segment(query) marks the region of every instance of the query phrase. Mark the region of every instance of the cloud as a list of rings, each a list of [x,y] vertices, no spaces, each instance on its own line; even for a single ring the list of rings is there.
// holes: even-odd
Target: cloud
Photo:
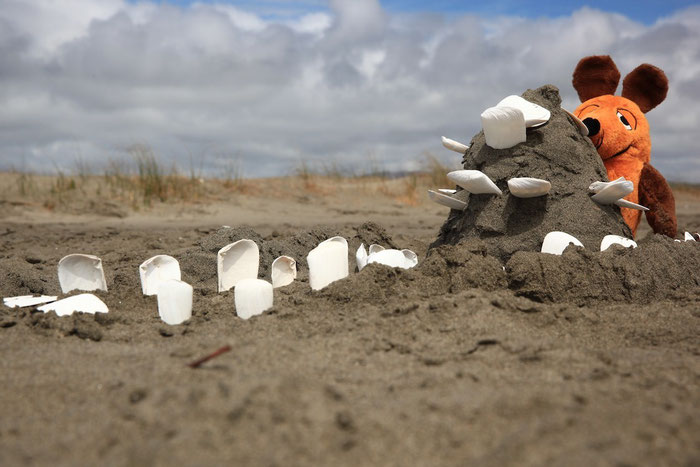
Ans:
[[[117,0],[5,1],[0,14],[0,168],[21,167],[40,171],[56,165],[70,170],[77,156],[98,167],[134,143],[149,143],[166,163],[175,162],[186,168],[194,155],[213,176],[239,156],[246,176],[286,174],[302,160],[335,163],[348,167],[367,166],[370,156],[392,171],[416,168],[423,151],[431,151],[456,164],[457,158],[440,147],[441,134],[466,142],[480,129],[479,113],[505,96],[551,82],[560,88],[565,108],[574,109],[578,104],[570,76],[579,58],[589,54],[611,53],[623,75],[644,61],[663,67],[672,84],[667,100],[648,115],[652,126],[653,162],[670,179],[696,181],[700,178],[697,137],[700,106],[700,7],[691,7],[647,26],[620,15],[584,8],[566,17],[543,19],[388,13],[376,0],[330,1],[330,9],[277,19],[227,5],[205,2],[181,8],[162,3],[130,3]]]

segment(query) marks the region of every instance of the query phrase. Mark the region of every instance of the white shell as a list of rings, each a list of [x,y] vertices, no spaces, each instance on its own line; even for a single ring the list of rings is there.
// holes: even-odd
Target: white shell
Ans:
[[[534,178],[522,177],[520,178],[513,178],[507,181],[510,192],[512,195],[520,198],[529,198],[542,196],[548,194],[551,188],[551,183],[545,180]]]
[[[369,255],[385,250],[386,249],[382,246],[378,244],[371,244],[369,248]]]
[[[242,239],[226,246],[219,250],[217,257],[218,291],[221,292],[229,290],[236,285],[239,280],[257,278],[259,266],[259,249],[257,245],[254,241],[246,239]]]
[[[99,313],[108,313],[108,309],[105,303],[93,294],[80,294],[38,307],[37,309],[45,313],[53,311],[59,316],[69,316],[75,312],[79,312],[92,314]]]
[[[611,245],[616,244],[620,245],[626,248],[632,247],[633,248],[637,248],[637,245],[635,241],[621,236],[615,235],[608,235],[603,238],[600,247],[600,251],[604,251],[608,249]]]
[[[348,256],[348,247],[347,240],[342,237],[334,237],[322,242],[307,255],[307,261],[309,269],[309,279],[310,285],[313,290],[319,290],[324,288],[329,284],[333,282],[347,277],[349,273]]]
[[[26,296],[8,297],[3,299],[3,303],[5,306],[10,308],[19,307],[19,308],[39,305],[56,301],[58,297],[56,296],[40,296],[36,297],[31,295]]]
[[[438,189],[438,192],[448,195],[453,195],[457,193],[457,190],[453,189]]]
[[[356,262],[358,270],[359,271],[360,271],[366,266],[367,262],[367,258],[368,256],[367,251],[364,245],[364,243],[362,243],[356,252]]]
[[[512,147],[519,143],[526,141],[526,127],[523,112],[519,109],[511,107],[492,107],[485,110],[481,115],[481,120],[486,142],[487,145],[495,149],[504,149]]]
[[[457,210],[465,210],[468,204],[463,201],[455,198],[446,194],[440,193],[432,190],[428,190],[428,195],[431,201],[444,206]]]
[[[546,235],[543,241],[541,252],[550,254],[561,255],[570,243],[576,246],[583,247],[583,244],[577,239],[571,235],[564,232],[554,231]]]
[[[102,265],[101,259],[93,255],[77,254],[72,254],[64,257],[58,262],[58,270],[59,282],[63,293],[67,293],[73,290],[90,291],[98,290],[107,291],[107,286]]]
[[[516,95],[511,95],[501,100],[497,105],[497,107],[509,107],[518,109],[522,111],[524,118],[526,127],[533,127],[541,125],[550,120],[551,112],[545,108]]]
[[[157,295],[160,284],[164,281],[174,279],[179,281],[181,278],[181,273],[178,261],[173,257],[166,255],[157,255],[145,261],[139,266],[139,270],[143,294],[148,296]]]
[[[616,201],[615,200],[614,204],[621,207],[638,210],[645,211],[649,211],[649,208],[643,206],[635,203],[633,203],[624,199],[620,199]]]
[[[574,122],[580,133],[584,136],[588,136],[589,132],[589,131],[585,124],[575,115],[567,110],[562,108],[574,121]]]
[[[696,240],[691,233],[687,232],[685,232],[684,237],[684,241],[696,241]]]
[[[292,283],[297,278],[297,268],[296,261],[292,258],[288,256],[280,256],[273,261],[271,268],[271,277],[273,288],[283,287]]]
[[[193,298],[193,287],[186,283],[176,279],[163,280],[158,284],[157,297],[159,317],[167,324],[172,325],[177,325],[191,318],[192,314]]]
[[[461,154],[465,154],[469,148],[469,146],[451,139],[442,136],[442,143],[444,147],[448,149],[456,152]]]
[[[409,250],[384,249],[369,255],[367,263],[369,264],[373,263],[377,263],[393,267],[408,269],[414,267],[417,263],[418,259],[416,254]]]
[[[611,182],[594,182],[589,187],[589,191],[596,193],[590,198],[599,204],[611,204],[633,192],[634,188],[633,182],[624,179],[624,177],[623,177]]]
[[[273,306],[273,287],[270,283],[260,279],[242,279],[236,285],[234,289],[234,297],[236,313],[241,319],[248,319],[253,316],[259,315]]]
[[[447,173],[448,180],[449,179],[469,192],[475,194],[494,194],[501,195],[502,193],[492,180],[482,172],[477,170],[458,170]]]

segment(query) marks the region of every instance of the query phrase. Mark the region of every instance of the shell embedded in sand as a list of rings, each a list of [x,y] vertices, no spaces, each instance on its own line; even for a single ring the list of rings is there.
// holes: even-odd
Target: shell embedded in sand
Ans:
[[[239,280],[257,278],[259,266],[259,249],[257,245],[254,241],[247,239],[242,239],[226,246],[220,249],[217,255],[218,291],[221,292],[229,290],[236,285]]]
[[[588,136],[589,132],[589,131],[585,124],[575,115],[567,110],[562,108],[568,115],[570,117],[571,117],[582,136]]]
[[[371,244],[369,248],[369,255],[380,252],[380,251],[384,251],[386,249],[384,247],[378,244]]]
[[[519,143],[526,141],[526,131],[525,120],[522,110],[511,107],[492,107],[485,110],[481,115],[482,125],[487,145],[495,149],[504,149],[512,147]]]
[[[58,270],[59,282],[63,293],[67,293],[73,290],[90,291],[100,290],[107,291],[107,287],[101,259],[93,255],[79,254],[73,254],[63,257],[58,264]]]
[[[160,282],[158,285],[157,295],[158,309],[159,316],[166,324],[173,325],[178,325],[191,318],[193,303],[193,287],[190,285],[177,279],[169,279]]]
[[[376,263],[399,268],[408,269],[417,265],[418,259],[416,254],[410,250],[383,249],[369,255],[367,264]]]
[[[25,295],[27,296],[8,297],[3,299],[3,303],[6,307],[13,308],[17,307],[21,308],[39,305],[56,301],[59,298],[56,296],[41,296]]]
[[[139,270],[143,294],[149,296],[156,295],[161,282],[173,279],[177,280],[181,280],[181,273],[178,261],[173,257],[166,255],[157,255],[145,261],[139,266]]]
[[[234,295],[236,314],[243,319],[248,319],[253,316],[261,314],[273,306],[273,287],[270,283],[260,279],[242,279],[236,285],[234,289]]]
[[[583,244],[573,236],[564,232],[555,231],[547,234],[543,241],[541,252],[556,255],[561,255],[570,243],[576,246],[583,247]]]
[[[632,247],[633,248],[637,248],[637,245],[635,241],[621,236],[615,235],[607,235],[602,239],[600,247],[600,251],[604,251],[608,249],[611,245],[616,244],[620,245],[626,248]]]
[[[455,198],[447,194],[437,192],[432,190],[428,190],[428,195],[431,201],[456,210],[465,210],[468,204],[463,201]]]
[[[283,287],[292,283],[297,278],[297,268],[296,261],[292,258],[288,256],[280,256],[273,261],[271,268],[271,277],[273,288]]]
[[[620,199],[612,203],[620,207],[644,211],[649,211],[649,208],[643,206],[626,200],[624,199]]]
[[[491,194],[502,195],[501,191],[489,177],[482,172],[477,170],[457,170],[448,173],[446,177],[469,192],[475,194]]]
[[[366,265],[368,256],[367,251],[364,245],[364,243],[362,243],[356,252],[356,262],[358,270],[359,271],[361,271]]]
[[[333,282],[347,277],[349,273],[348,256],[348,247],[347,240],[342,237],[333,237],[322,242],[307,255],[307,261],[309,269],[309,280],[312,290],[319,290],[324,288],[328,285]]]
[[[691,233],[686,231],[684,235],[684,241],[697,241]]]
[[[93,294],[80,294],[38,307],[37,309],[45,313],[53,311],[59,316],[69,316],[75,312],[79,312],[92,314],[99,313],[108,313],[108,306]]]
[[[521,110],[523,114],[525,122],[525,126],[529,128],[539,126],[550,120],[551,112],[545,108],[516,95],[511,95],[501,100],[497,105],[497,107],[509,107]]]
[[[551,183],[545,180],[534,178],[522,177],[520,178],[511,178],[507,183],[511,194],[516,197],[523,198],[529,198],[542,196],[548,194],[551,188]]]
[[[595,193],[591,198],[593,200],[599,204],[612,204],[618,200],[623,198],[634,191],[634,183],[621,177],[616,180],[611,182],[594,182],[589,187],[589,191]]]
[[[444,147],[450,150],[454,151],[463,155],[466,153],[469,148],[469,146],[446,137],[442,136],[442,143]]]

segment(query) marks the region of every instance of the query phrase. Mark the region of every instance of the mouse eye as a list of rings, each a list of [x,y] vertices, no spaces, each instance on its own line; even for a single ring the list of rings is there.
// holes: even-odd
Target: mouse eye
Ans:
[[[625,116],[623,116],[618,110],[617,115],[617,116],[621,122],[625,127],[628,130],[632,130],[632,128]]]

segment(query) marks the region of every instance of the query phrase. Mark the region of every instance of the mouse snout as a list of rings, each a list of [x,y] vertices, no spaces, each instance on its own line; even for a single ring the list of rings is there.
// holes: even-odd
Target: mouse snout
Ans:
[[[600,129],[600,122],[596,119],[592,118],[588,117],[590,118],[586,118],[582,121],[587,128],[589,132],[588,136],[590,137],[594,136],[599,133]]]

